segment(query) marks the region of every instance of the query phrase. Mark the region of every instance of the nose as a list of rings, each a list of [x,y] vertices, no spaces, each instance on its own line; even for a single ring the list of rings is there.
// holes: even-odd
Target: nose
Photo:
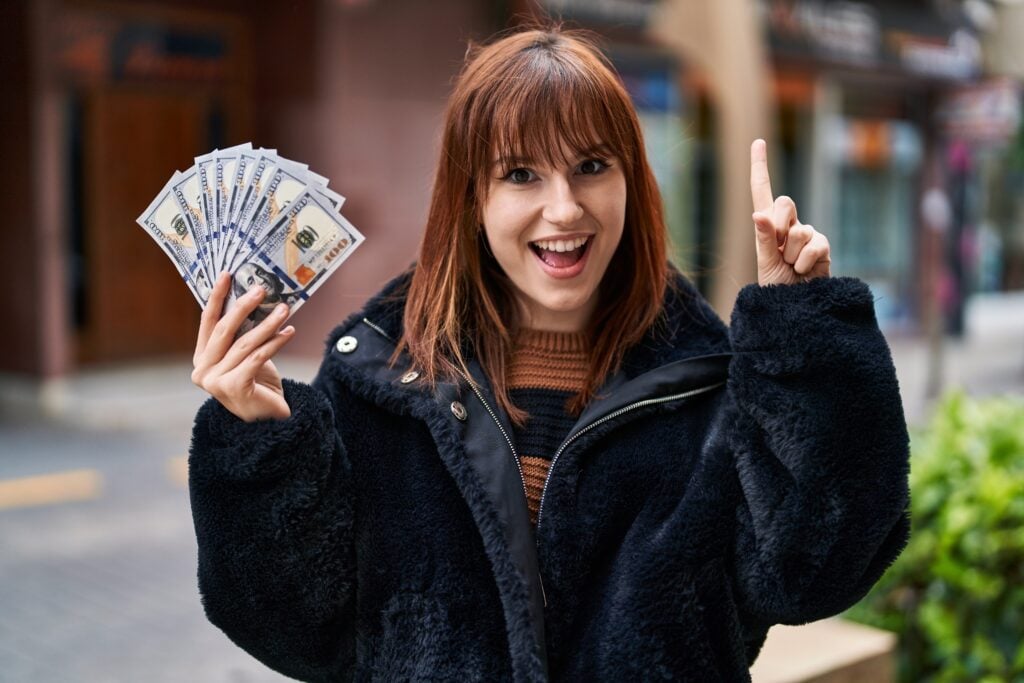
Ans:
[[[557,175],[550,183],[550,190],[546,199],[542,215],[545,220],[553,224],[561,226],[569,226],[583,217],[583,209],[576,197],[572,186],[568,179]]]

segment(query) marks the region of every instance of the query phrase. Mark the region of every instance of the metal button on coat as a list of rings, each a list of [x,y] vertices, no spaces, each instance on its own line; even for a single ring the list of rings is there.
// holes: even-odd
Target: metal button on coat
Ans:
[[[402,384],[408,384],[414,381],[419,377],[419,373],[416,371],[409,371],[402,376],[400,380]]]
[[[356,338],[351,336],[343,336],[338,341],[336,345],[337,350],[342,353],[350,353],[356,349],[358,342]]]
[[[465,421],[467,417],[467,413],[465,408],[462,403],[458,401],[453,401],[450,406],[451,411],[456,418],[461,421]]]

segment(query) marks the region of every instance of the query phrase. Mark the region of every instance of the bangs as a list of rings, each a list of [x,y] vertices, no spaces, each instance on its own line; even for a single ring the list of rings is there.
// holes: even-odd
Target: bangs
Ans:
[[[518,166],[539,163],[557,165],[573,163],[583,157],[614,155],[628,167],[632,166],[631,104],[623,88],[609,68],[591,54],[555,49],[548,45],[537,45],[521,51],[497,67],[488,92],[482,92],[468,123],[478,133],[471,137],[471,167],[476,168],[479,182],[492,169],[505,173]]]
[[[522,83],[522,92],[516,93],[500,104],[494,114],[490,148],[487,153],[502,162],[505,173],[516,165],[524,163],[569,164],[581,157],[598,153],[621,157],[626,146],[615,128],[604,103],[582,93],[573,92],[576,88],[545,84]]]

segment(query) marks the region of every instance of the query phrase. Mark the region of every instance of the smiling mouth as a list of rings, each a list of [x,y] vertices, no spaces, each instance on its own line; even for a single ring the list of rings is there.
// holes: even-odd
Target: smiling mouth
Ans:
[[[542,240],[529,243],[530,247],[544,263],[553,268],[568,268],[579,262],[587,251],[591,242],[591,236],[568,240]]]

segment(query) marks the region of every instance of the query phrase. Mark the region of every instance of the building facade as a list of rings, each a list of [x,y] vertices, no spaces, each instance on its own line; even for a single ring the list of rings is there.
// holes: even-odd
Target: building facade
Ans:
[[[288,352],[317,357],[328,330],[415,258],[429,197],[444,102],[468,41],[543,15],[596,31],[634,99],[645,131],[647,150],[665,200],[674,258],[725,315],[737,289],[754,278],[746,150],[755,135],[769,139],[775,191],[794,196],[805,220],[826,231],[834,246],[834,272],[867,279],[877,296],[880,320],[892,332],[918,333],[926,324],[934,300],[954,333],[971,292],[1024,289],[1024,156],[1020,83],[1024,73],[1017,45],[1024,36],[1024,9],[987,3],[993,13],[965,12],[961,2],[790,0],[563,0],[487,2],[483,0],[305,0],[286,3],[198,0],[141,4],[124,0],[17,0],[0,7],[9,38],[0,44],[11,95],[3,111],[0,168],[9,220],[6,278],[14,333],[0,337],[0,377],[37,385],[84,368],[190,356],[200,314],[171,266],[133,221],[175,169],[190,166],[195,155],[248,140],[309,164],[347,197],[346,214],[368,238],[364,245],[295,317],[300,333]]]

